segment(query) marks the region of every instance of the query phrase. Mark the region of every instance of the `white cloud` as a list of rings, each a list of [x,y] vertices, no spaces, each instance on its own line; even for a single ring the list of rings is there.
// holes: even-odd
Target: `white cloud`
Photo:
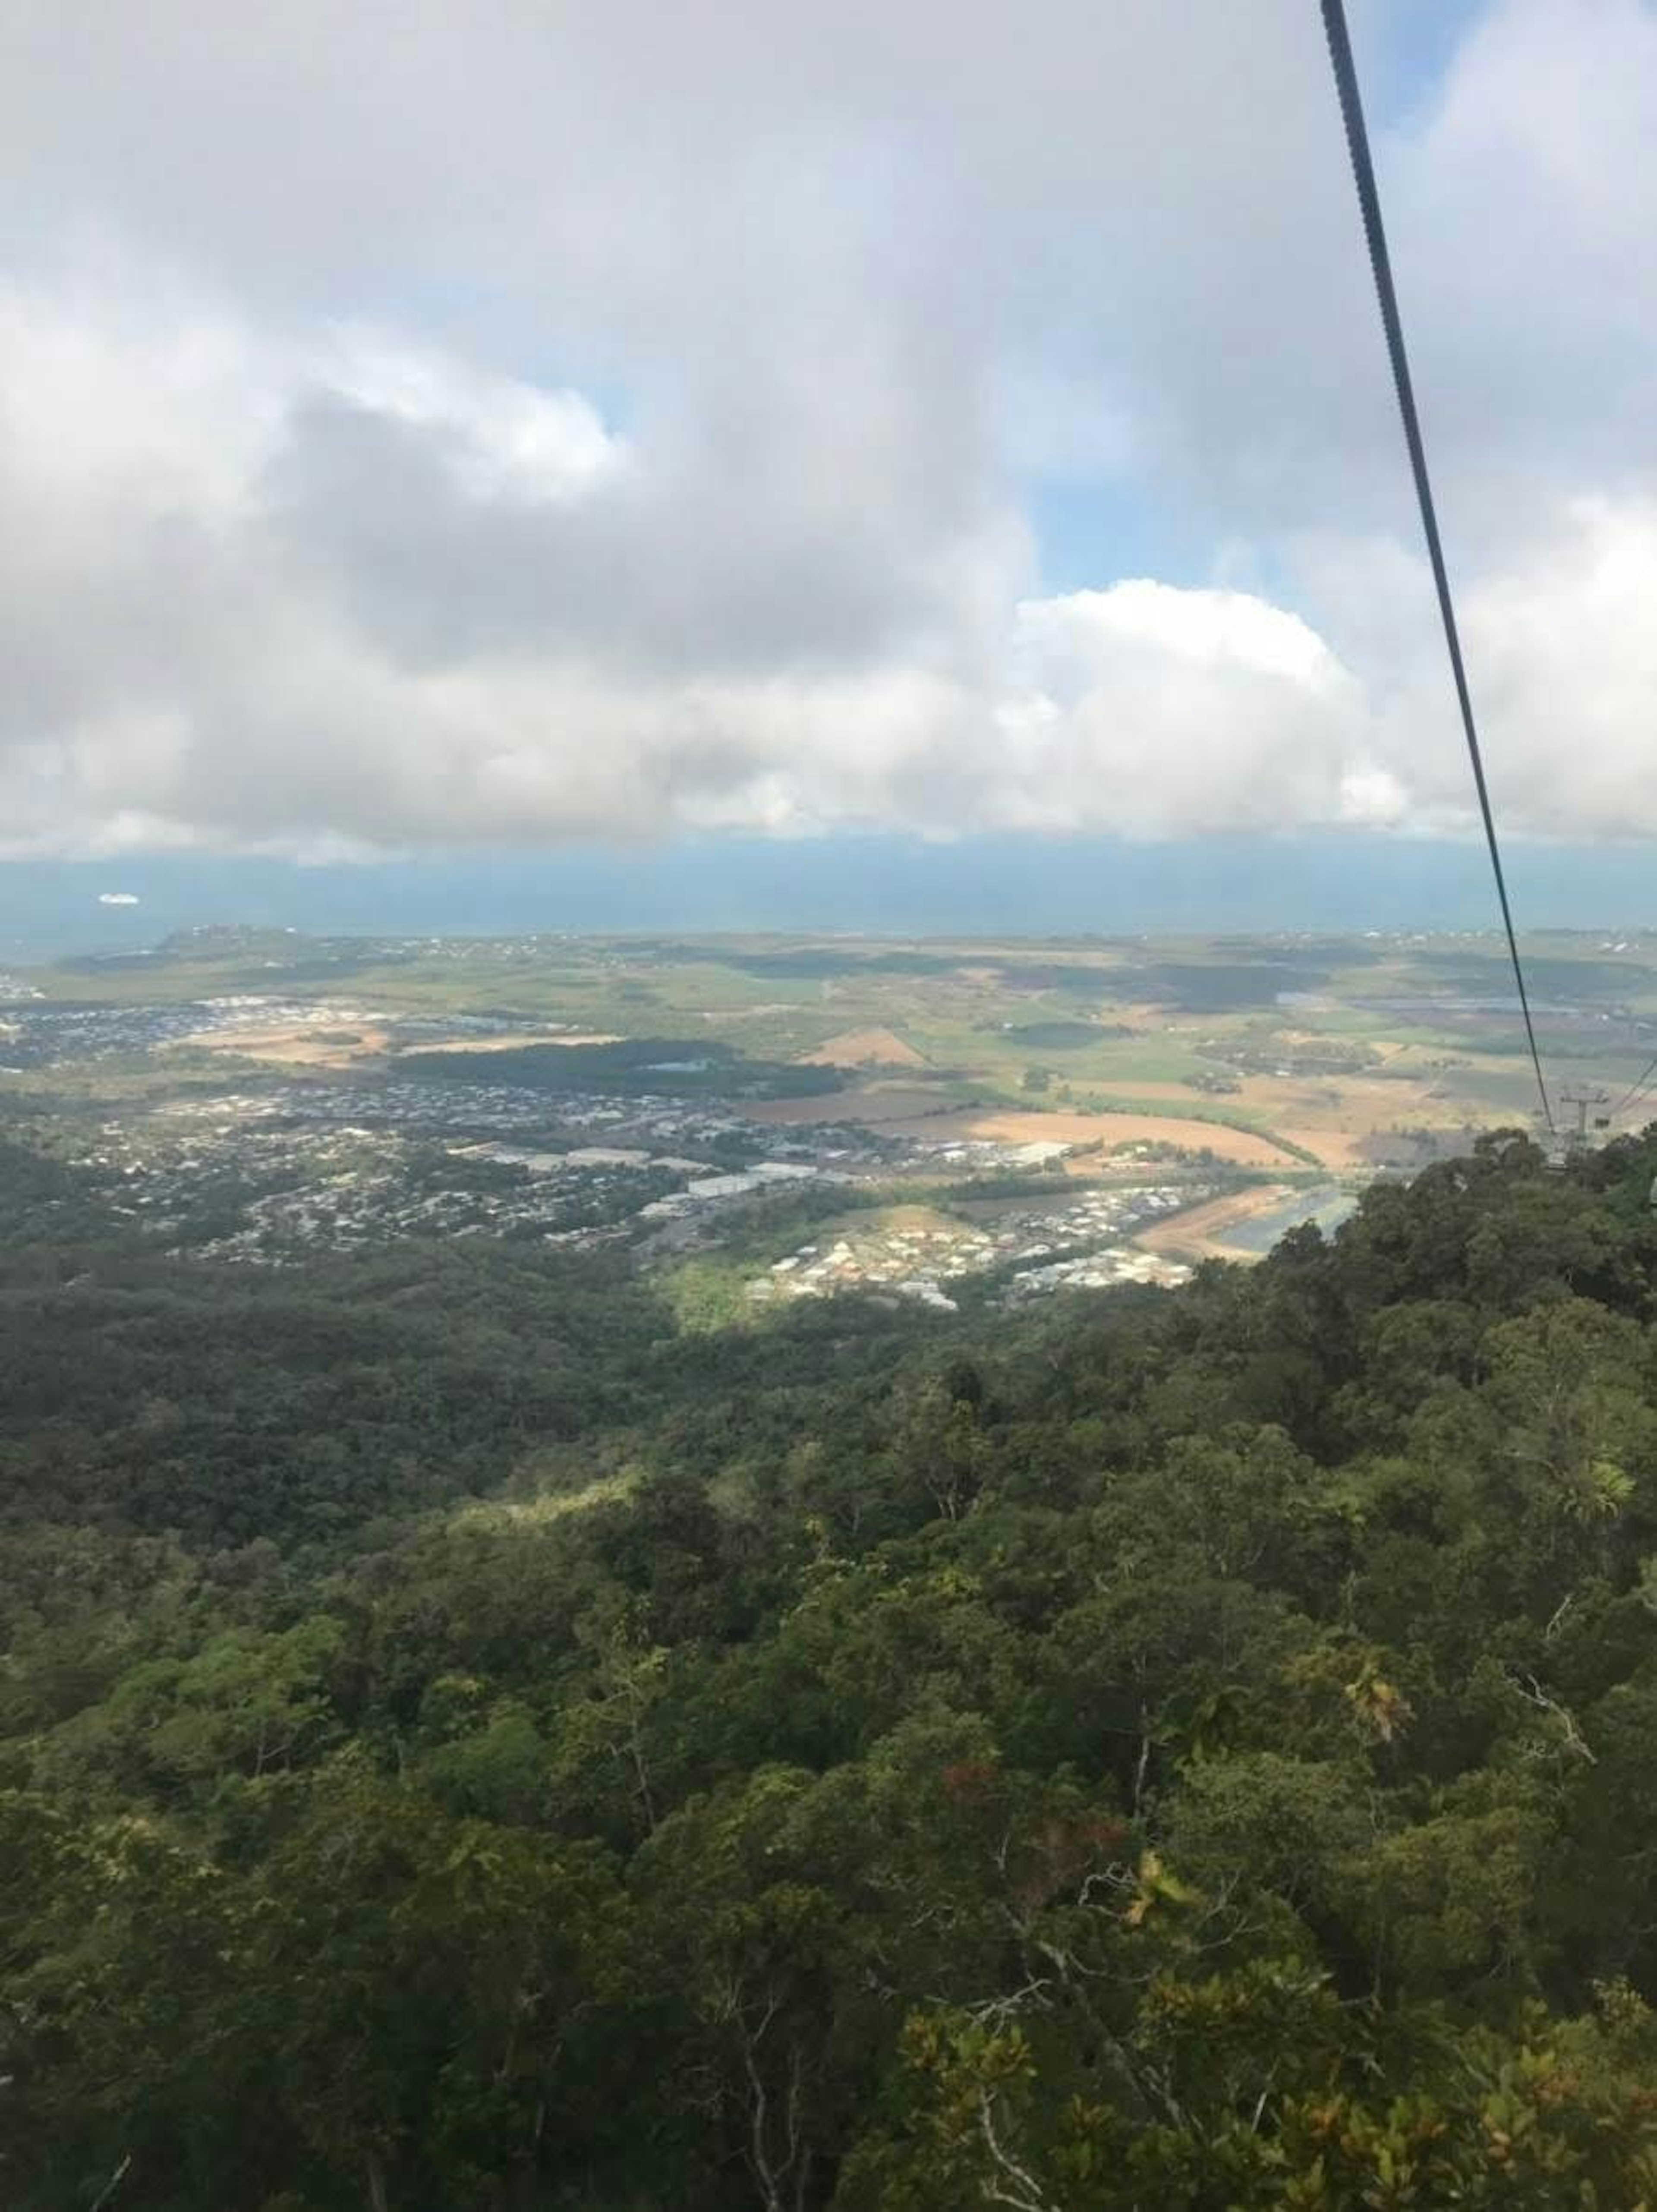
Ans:
[[[1657,834],[1657,497],[1635,493],[1568,501],[1466,592],[1461,621],[1492,790],[1502,819],[1515,830],[1602,837]],[[1442,661],[1417,653],[1405,665],[1409,672],[1377,708],[1378,741],[1405,780],[1420,814],[1451,819],[1467,807],[1467,772]]]
[[[98,903],[103,906],[118,908],[132,908],[139,905],[142,902],[137,895],[123,892],[104,892],[98,895]]]
[[[1108,589],[1027,604],[1020,611],[1017,654],[1029,687],[1001,710],[1007,744],[997,810],[1023,826],[1109,828],[1145,834],[1343,820],[1344,780],[1371,773],[1363,749],[1366,713],[1357,684],[1302,619],[1257,597],[1234,591],[1184,590],[1138,580]]]
[[[0,851],[106,852],[197,842],[310,853],[705,828],[1181,831],[1302,824],[1466,826],[1470,798],[1317,24],[1299,0],[1217,11],[1205,0],[1037,0],[1034,12],[886,7],[560,9],[417,10],[389,49],[373,10],[310,0],[258,18],[165,0],[88,40],[79,0],[25,13],[0,100],[0,179],[30,241],[0,296]],[[1494,0],[1440,87],[1379,149],[1496,793],[1506,822],[1541,833],[1657,834],[1651,592],[1657,583],[1657,295],[1639,215],[1657,181],[1657,14],[1635,0]],[[1040,479],[1211,554],[1193,572],[1247,589],[1144,580],[1120,520],[1086,591],[1042,593],[1031,488]]]
[[[317,388],[387,422],[408,426],[430,441],[452,446],[459,483],[474,498],[531,503],[568,501],[619,468],[626,450],[585,397],[569,391],[545,391],[412,345],[383,332],[353,327],[332,334],[302,366]]]

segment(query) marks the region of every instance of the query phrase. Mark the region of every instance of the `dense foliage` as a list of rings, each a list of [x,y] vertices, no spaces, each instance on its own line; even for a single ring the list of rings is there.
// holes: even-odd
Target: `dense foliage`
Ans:
[[[272,2212],[950,2212],[980,2203],[1041,2212],[1433,2206],[1630,2208],[1657,2192],[1657,1280],[1652,1146],[1619,1145],[1562,1175],[1518,1138],[1369,1195],[1336,1240],[1301,1231],[1253,1273],[1211,1267],[1172,1297],[1073,1299],[1017,1321],[893,1315],[848,1302],[686,1338],[636,1280],[501,1249],[423,1247],[258,1274],[104,1248],[14,1245],[1,1264],[0,2197],[27,2211]]]

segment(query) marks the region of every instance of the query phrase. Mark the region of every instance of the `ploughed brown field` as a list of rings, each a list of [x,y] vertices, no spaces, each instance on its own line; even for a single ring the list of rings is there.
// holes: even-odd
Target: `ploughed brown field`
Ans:
[[[875,1066],[917,1068],[928,1065],[924,1055],[889,1028],[871,1026],[848,1030],[826,1040],[813,1050],[798,1055],[798,1064],[858,1068]]]

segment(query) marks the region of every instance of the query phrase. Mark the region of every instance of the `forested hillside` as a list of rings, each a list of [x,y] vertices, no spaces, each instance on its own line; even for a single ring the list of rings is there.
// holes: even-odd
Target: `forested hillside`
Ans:
[[[167,1260],[136,1245],[32,1242],[25,1212],[0,1265],[0,2200],[25,2212],[1231,2212],[1231,2208],[1637,2207],[1657,2195],[1657,1146],[1618,1145],[1562,1175],[1517,1138],[1369,1194],[1336,1239],[1300,1231],[1253,1272],[1210,1267],[1177,1294],[1064,1300],[1033,1316],[900,1315],[842,1300],[729,1333],[686,1336],[636,1277],[512,1248],[424,1244],[264,1271]]]

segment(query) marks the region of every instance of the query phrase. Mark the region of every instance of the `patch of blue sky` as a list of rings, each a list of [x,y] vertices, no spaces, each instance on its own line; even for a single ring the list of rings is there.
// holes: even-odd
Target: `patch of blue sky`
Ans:
[[[1028,513],[1036,537],[1041,594],[1056,596],[1086,590],[1103,590],[1126,578],[1150,577],[1171,584],[1201,586],[1213,580],[1214,550],[1211,544],[1185,524],[1174,504],[1157,501],[1152,488],[1131,477],[1041,477],[1029,487]]]
[[[1361,72],[1366,108],[1372,127],[1382,131],[1405,126],[1434,105],[1458,48],[1483,16],[1491,12],[1490,0],[1349,0],[1349,14],[1355,54]]]

